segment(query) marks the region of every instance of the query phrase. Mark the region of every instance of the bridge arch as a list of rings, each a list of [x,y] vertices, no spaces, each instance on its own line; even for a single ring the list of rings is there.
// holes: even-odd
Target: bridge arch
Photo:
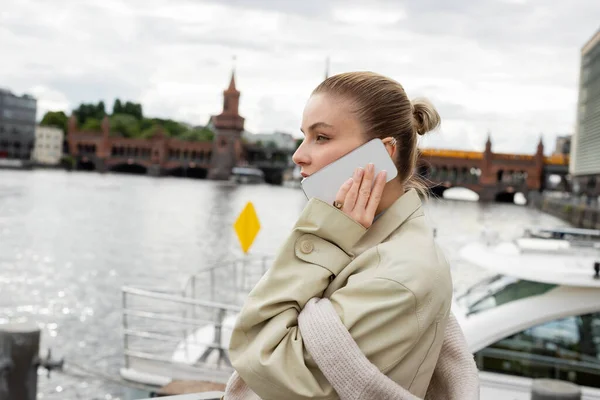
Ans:
[[[97,170],[97,167],[95,163],[92,159],[85,157],[78,157],[76,163],[76,170],[83,171],[93,171]]]
[[[169,169],[165,171],[165,175],[175,177],[181,177],[199,179],[206,179],[209,171],[205,168],[197,166],[191,167],[193,166],[185,166],[178,166]]]
[[[111,172],[131,174],[139,175],[143,175],[147,174],[148,170],[147,166],[140,163],[132,162],[119,162],[109,166],[108,168]]]

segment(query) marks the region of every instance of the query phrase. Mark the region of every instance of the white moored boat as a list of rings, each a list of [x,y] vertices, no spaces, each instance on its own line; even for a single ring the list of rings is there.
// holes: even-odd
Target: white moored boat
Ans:
[[[481,378],[481,399],[492,400],[500,399],[529,400],[533,378],[559,379],[572,382],[582,387],[583,400],[600,399],[600,283],[599,274],[600,249],[591,243],[583,243],[580,236],[574,242],[566,239],[555,239],[549,234],[549,239],[523,238],[512,242],[492,243],[484,241],[470,244],[461,249],[462,258],[488,271],[490,276],[456,296],[453,308],[461,324],[471,350],[475,355]],[[578,232],[585,235],[590,232]]]

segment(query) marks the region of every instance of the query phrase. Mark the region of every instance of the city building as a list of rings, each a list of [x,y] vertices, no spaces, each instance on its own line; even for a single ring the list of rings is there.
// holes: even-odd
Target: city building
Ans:
[[[63,149],[63,143],[64,133],[60,128],[41,126],[36,126],[35,131],[35,144],[32,156],[33,161],[40,164],[55,165],[59,164],[63,154],[62,147]]]
[[[291,134],[278,131],[271,133],[262,133],[254,134],[247,132],[243,132],[243,137],[248,143],[253,144],[260,144],[263,146],[267,147],[271,146],[278,149],[294,151],[296,148],[296,140]]]
[[[579,92],[576,126],[576,130],[571,148],[571,155],[570,172],[573,177],[573,188],[576,193],[584,194],[590,196],[600,196],[600,29],[583,47],[581,51],[581,58]]]
[[[37,104],[35,99],[29,95],[17,96],[5,89],[0,89],[0,158],[29,160],[34,143]]]
[[[555,145],[555,149],[553,153],[553,155],[569,155],[571,151],[571,135],[566,135],[562,136],[558,136],[556,139]]]

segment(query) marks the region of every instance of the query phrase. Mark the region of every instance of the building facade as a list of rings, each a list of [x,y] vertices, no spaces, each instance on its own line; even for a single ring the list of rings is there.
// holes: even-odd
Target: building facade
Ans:
[[[35,142],[34,149],[32,153],[32,159],[35,163],[50,165],[55,165],[59,164],[63,154],[62,150],[63,146],[64,133],[60,128],[41,126],[36,126],[35,131]]]
[[[24,160],[30,160],[34,145],[35,137],[36,116],[37,104],[36,99],[28,95],[18,96],[7,90],[0,89],[0,158]]]
[[[575,192],[591,196],[600,196],[600,29],[583,47],[581,51],[581,60],[578,107],[577,112],[576,130],[571,148],[571,156],[570,173],[572,174],[574,183],[573,188]]]
[[[571,151],[571,146],[572,136],[570,135],[565,135],[563,136],[557,136],[555,144],[555,148],[552,154],[555,155],[569,155]]]

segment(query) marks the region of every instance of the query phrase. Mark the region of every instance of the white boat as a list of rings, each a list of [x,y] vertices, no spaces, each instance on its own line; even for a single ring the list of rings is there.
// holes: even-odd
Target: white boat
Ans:
[[[464,259],[485,269],[490,275],[454,297],[453,310],[460,322],[480,370],[482,400],[510,399],[515,400],[529,400],[532,378],[556,378],[577,383],[583,386],[583,400],[600,400],[600,279],[595,279],[594,265],[600,258],[600,253],[589,247],[586,252],[560,247],[554,250],[518,240],[501,243],[488,234],[485,240],[465,246],[460,253]],[[121,377],[130,382],[156,388],[175,380],[200,380],[225,383],[233,371],[227,357],[227,350],[235,318],[247,293],[258,281],[270,263],[270,257],[225,262],[191,277],[178,293],[163,290],[128,287],[123,288],[125,366],[121,370]],[[535,239],[552,243],[551,239]]]
[[[230,181],[236,183],[249,184],[260,183],[264,183],[265,179],[264,172],[257,168],[247,166],[245,167],[234,167],[231,174]]]
[[[596,229],[589,229],[566,227],[559,228],[540,228],[526,229],[525,236],[544,239],[555,239],[572,241],[580,243],[593,242],[600,242],[600,230]]]
[[[491,243],[487,241],[472,243],[461,249],[461,258],[490,272],[488,277],[455,296],[453,310],[460,322],[471,350],[474,354],[480,372],[481,398],[487,400],[506,399],[529,400],[532,381],[536,378],[548,378],[569,381],[581,386],[584,400],[600,399],[600,284],[599,273],[600,249],[574,246],[566,240],[521,238],[514,241]]]

